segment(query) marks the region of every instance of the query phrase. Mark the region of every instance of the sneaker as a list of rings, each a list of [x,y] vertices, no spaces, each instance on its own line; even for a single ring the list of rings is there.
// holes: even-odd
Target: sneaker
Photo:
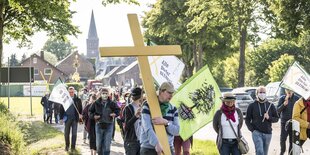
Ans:
[[[69,149],[68,147],[65,147],[65,148],[66,153]]]

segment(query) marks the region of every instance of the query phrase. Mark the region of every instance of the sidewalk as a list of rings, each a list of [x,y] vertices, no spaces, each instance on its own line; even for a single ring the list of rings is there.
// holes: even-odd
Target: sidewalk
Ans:
[[[78,125],[77,137],[76,148],[79,149],[82,155],[89,155],[91,154],[88,141],[87,142],[86,144],[84,143],[83,138],[83,131],[84,125]],[[111,155],[124,155],[125,153],[125,151],[123,145],[123,140],[121,136],[120,132],[115,131],[115,138],[114,136],[115,141],[111,143]],[[59,130],[59,131],[64,132],[64,125],[54,124],[51,125]]]

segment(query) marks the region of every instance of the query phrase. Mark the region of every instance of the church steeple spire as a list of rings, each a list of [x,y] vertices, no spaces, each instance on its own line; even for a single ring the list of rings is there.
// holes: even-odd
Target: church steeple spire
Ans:
[[[90,24],[89,28],[88,37],[86,41],[87,43],[87,57],[90,58],[97,58],[95,59],[99,58],[99,39],[97,35],[97,33],[95,21],[93,10],[92,9]]]
[[[95,21],[94,16],[93,10],[92,9],[90,24],[89,28],[88,37],[89,39],[94,38],[98,38],[97,33]]]

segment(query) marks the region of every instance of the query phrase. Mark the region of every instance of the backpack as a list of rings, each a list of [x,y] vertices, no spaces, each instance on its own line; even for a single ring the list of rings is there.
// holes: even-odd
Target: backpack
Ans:
[[[127,106],[121,107],[119,118],[118,116],[116,120],[118,125],[119,125],[122,137],[124,140],[125,128],[125,117],[124,112],[126,107],[128,106],[129,108],[131,110],[129,110],[132,115],[134,115],[134,107],[130,104],[127,105]]]

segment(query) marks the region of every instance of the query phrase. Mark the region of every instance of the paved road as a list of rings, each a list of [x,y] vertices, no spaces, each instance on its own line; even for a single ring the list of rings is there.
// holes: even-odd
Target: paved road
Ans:
[[[279,122],[273,124],[273,131],[271,143],[269,149],[269,155],[279,155],[280,151],[280,124]],[[212,122],[207,125],[194,134],[194,138],[204,140],[211,140],[215,141],[217,135],[212,126]],[[251,151],[247,154],[250,155],[255,155],[254,142],[253,144],[251,133],[247,128],[245,124],[244,124],[241,130],[243,135],[246,139],[249,144],[250,150]],[[304,153],[301,154],[303,155],[310,155],[310,140],[308,140],[303,144]],[[287,149],[288,147],[288,139],[287,141]]]
[[[91,153],[89,147],[89,145],[88,140],[86,144],[85,144],[83,140],[83,130],[84,126],[82,125],[78,125],[78,131],[76,147],[79,149],[82,155],[90,155]],[[111,155],[124,155],[125,153],[125,151],[123,145],[123,140],[120,133],[116,131],[115,134],[115,141],[112,142],[111,149]],[[53,126],[59,130],[63,132],[64,132],[64,125],[55,124],[51,125]]]

